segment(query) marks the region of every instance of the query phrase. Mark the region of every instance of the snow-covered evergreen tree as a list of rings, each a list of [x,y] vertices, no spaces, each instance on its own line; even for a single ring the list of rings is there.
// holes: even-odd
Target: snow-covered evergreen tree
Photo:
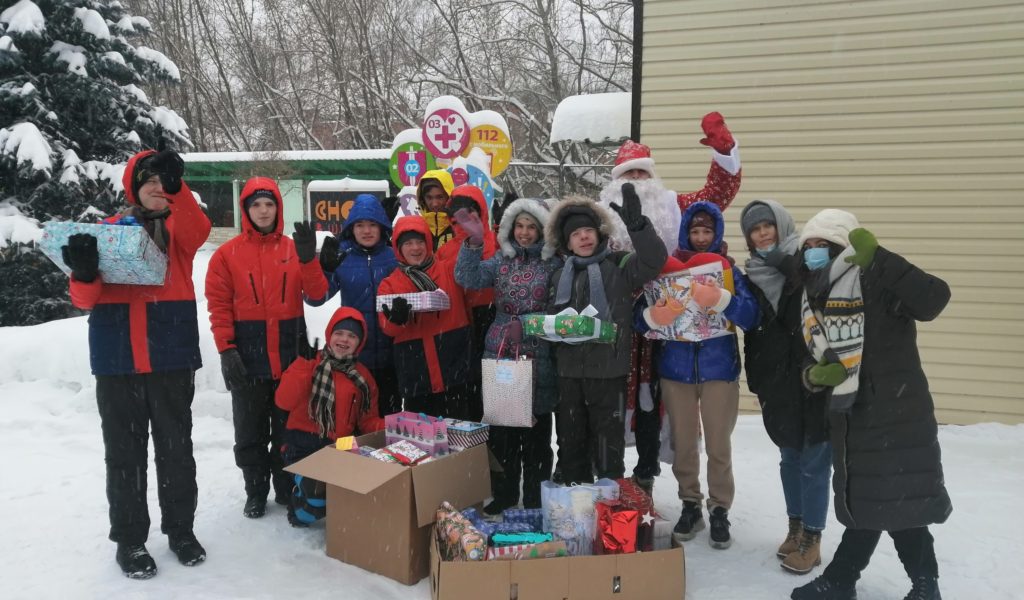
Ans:
[[[90,221],[117,211],[124,162],[143,147],[153,147],[162,135],[174,146],[190,145],[186,124],[172,109],[152,105],[139,85],[153,81],[178,81],[178,67],[159,51],[131,42],[150,33],[147,19],[131,15],[118,0],[0,0],[0,282],[0,325],[29,324],[73,314],[67,295],[66,277],[28,242],[39,223],[53,219]]]

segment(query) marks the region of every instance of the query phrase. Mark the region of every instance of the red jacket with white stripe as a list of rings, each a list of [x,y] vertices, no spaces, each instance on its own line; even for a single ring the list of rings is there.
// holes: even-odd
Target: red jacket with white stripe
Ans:
[[[254,177],[247,182],[240,195],[242,233],[222,245],[212,256],[207,273],[205,288],[211,326],[218,352],[236,347],[250,377],[277,380],[296,356],[298,336],[305,335],[303,295],[313,298],[322,298],[329,287],[317,260],[304,264],[299,263],[293,240],[283,235],[283,200],[277,184],[270,178]],[[270,190],[276,199],[277,215],[275,229],[270,233],[262,234],[253,226],[243,201],[258,190]]]

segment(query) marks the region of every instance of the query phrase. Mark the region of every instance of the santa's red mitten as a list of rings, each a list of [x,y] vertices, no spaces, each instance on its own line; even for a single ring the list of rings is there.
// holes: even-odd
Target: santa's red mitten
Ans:
[[[701,144],[709,146],[719,153],[725,155],[729,155],[735,144],[733,136],[724,122],[724,117],[718,111],[709,113],[703,117],[701,124],[705,137],[700,140]]]

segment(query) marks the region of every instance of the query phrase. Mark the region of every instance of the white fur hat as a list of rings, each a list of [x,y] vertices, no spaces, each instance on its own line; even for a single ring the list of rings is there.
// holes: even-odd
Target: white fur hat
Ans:
[[[849,232],[860,227],[858,220],[853,214],[843,210],[835,209],[824,209],[808,220],[801,232],[798,246],[802,246],[809,239],[816,238],[823,239],[843,247],[849,246]]]

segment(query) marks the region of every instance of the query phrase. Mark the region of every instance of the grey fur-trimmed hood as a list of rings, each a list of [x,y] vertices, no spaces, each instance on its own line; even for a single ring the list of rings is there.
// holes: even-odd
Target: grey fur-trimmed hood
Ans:
[[[592,199],[579,195],[568,196],[557,203],[551,210],[550,216],[545,227],[545,250],[551,248],[551,253],[560,252],[570,254],[566,244],[567,240],[562,240],[561,227],[562,223],[566,217],[565,210],[571,207],[583,206],[592,210],[600,221],[599,233],[604,240],[609,239],[614,229],[614,224],[610,211]]]
[[[518,215],[525,212],[537,220],[540,225],[541,232],[545,237],[550,214],[548,207],[542,200],[531,198],[520,198],[511,203],[504,211],[497,234],[498,241],[501,249],[502,255],[508,258],[514,258],[517,254],[517,249],[511,238],[515,220]],[[545,243],[541,253],[541,260],[547,260],[555,256],[555,249],[550,247]]]

